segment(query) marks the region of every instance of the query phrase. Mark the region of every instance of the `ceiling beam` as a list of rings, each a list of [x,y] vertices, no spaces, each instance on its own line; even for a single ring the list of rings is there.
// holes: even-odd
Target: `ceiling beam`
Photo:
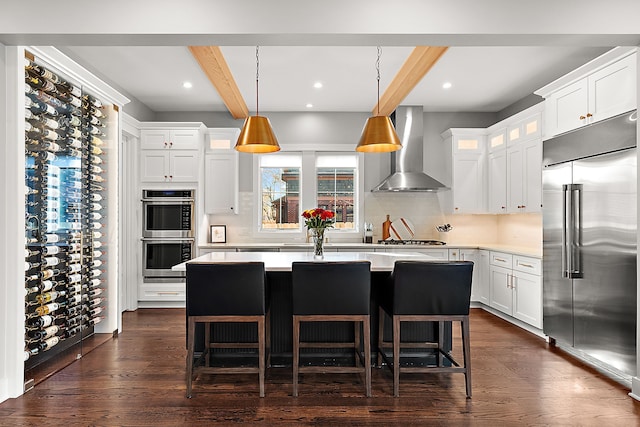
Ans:
[[[235,81],[221,50],[218,46],[189,46],[189,49],[219,94],[230,113],[234,119],[241,119],[249,116],[248,108]]]
[[[449,47],[429,46],[417,46],[413,50],[380,98],[379,102],[374,107],[372,113],[375,116],[389,116],[396,108],[414,88],[432,67],[446,51]]]

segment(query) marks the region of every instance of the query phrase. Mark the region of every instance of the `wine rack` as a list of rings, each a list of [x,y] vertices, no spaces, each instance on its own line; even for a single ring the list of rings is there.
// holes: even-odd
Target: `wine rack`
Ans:
[[[25,60],[25,311],[25,345],[24,354],[26,371],[66,351],[74,351],[84,339],[94,334],[94,326],[104,319],[109,296],[107,292],[108,244],[107,191],[108,143],[117,115],[117,107],[103,102],[73,81],[28,54]]]

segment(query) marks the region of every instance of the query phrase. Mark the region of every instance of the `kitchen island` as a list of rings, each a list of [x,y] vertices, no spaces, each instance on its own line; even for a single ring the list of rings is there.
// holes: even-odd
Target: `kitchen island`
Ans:
[[[271,361],[273,366],[291,366],[292,356],[292,293],[291,264],[296,261],[316,261],[312,252],[212,252],[173,267],[176,271],[186,271],[186,263],[264,262],[267,278],[267,293],[269,300],[271,320]],[[434,261],[433,257],[418,253],[336,252],[325,253],[323,261],[350,261],[365,260],[371,262],[371,331],[372,355],[377,351],[378,325],[378,306],[381,288],[393,270],[394,263],[398,260]],[[301,338],[306,341],[353,341],[354,328],[349,322],[328,322],[324,324],[303,324]],[[343,349],[325,349],[313,350],[309,349],[301,357],[301,363],[308,363],[332,365],[353,363],[353,355]],[[230,341],[251,341],[258,338],[254,326],[245,324],[214,324],[211,329],[217,340]],[[404,341],[437,341],[438,325],[430,322],[403,324],[401,334]],[[230,365],[246,362],[247,354],[234,350],[217,349],[215,355],[215,363]],[[407,362],[415,365],[430,364],[436,361],[434,354],[428,350],[412,353]],[[201,329],[196,329],[196,354],[204,349]],[[445,349],[451,349],[451,327],[449,323],[445,327]],[[386,340],[391,340],[391,322],[386,322],[384,334]]]

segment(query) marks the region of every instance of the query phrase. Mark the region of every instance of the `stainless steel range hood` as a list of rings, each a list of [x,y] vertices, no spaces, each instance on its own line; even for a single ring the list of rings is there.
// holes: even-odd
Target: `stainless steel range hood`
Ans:
[[[391,174],[372,190],[372,192],[430,192],[445,189],[445,185],[423,172],[423,106],[399,106],[395,112],[395,123],[396,131],[403,145],[402,149],[391,153]]]

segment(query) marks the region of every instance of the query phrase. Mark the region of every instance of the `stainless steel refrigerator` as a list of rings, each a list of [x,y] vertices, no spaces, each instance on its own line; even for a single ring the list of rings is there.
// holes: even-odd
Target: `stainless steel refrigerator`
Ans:
[[[628,380],[636,374],[636,290],[637,216],[636,189],[637,185],[636,148],[636,127],[637,113],[635,111],[544,141],[543,146],[543,327],[546,335],[573,354]]]

